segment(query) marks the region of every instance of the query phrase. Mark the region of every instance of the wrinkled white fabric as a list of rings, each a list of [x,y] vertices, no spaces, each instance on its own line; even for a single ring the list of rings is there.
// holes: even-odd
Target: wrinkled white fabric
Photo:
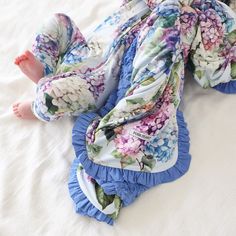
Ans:
[[[72,235],[99,236],[140,236],[145,234],[152,236],[160,235],[165,236],[173,235],[178,236],[212,235],[217,236],[236,234],[235,222],[236,218],[236,187],[235,183],[236,149],[235,143],[236,137],[236,95],[226,95],[213,90],[203,90],[193,81],[187,81],[185,85],[183,108],[190,133],[192,161],[190,171],[182,178],[175,182],[155,188],[144,194],[128,209],[124,209],[115,226],[111,227],[75,213],[67,188],[70,166],[74,156],[71,140],[71,129],[74,121],[67,119],[53,123],[45,124],[39,121],[22,121],[15,118],[11,110],[11,104],[17,100],[31,99],[34,93],[34,85],[23,76],[13,63],[15,57],[31,46],[36,30],[41,24],[43,19],[57,12],[62,12],[71,16],[77,23],[85,34],[118,6],[120,2],[104,0],[72,1],[59,2],[45,0],[41,1],[11,0],[13,1],[0,0],[0,24],[1,28],[0,41],[0,186],[0,235],[35,236],[41,235],[46,236],[55,235],[59,236]]]

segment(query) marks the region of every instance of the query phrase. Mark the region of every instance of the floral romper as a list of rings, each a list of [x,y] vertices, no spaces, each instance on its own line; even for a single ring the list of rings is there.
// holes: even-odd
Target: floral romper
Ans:
[[[120,11],[104,21],[104,24],[98,26],[86,41],[83,36],[73,21],[67,16],[63,14],[56,14],[44,24],[39,32],[33,45],[33,54],[44,64],[44,77],[39,82],[37,87],[36,96],[32,105],[32,109],[34,113],[40,120],[47,121],[57,120],[64,116],[71,115],[76,116],[84,112],[96,110],[102,106],[111,92],[115,89],[118,83],[119,73],[119,66],[123,53],[130,44],[135,36],[137,24],[142,21],[142,17],[148,12],[148,7],[141,1],[130,4],[129,8],[124,8]]]
[[[66,115],[79,116],[74,126],[72,138],[76,156],[72,166],[69,184],[69,190],[77,211],[112,225],[121,207],[131,204],[141,193],[154,186],[175,180],[187,172],[190,162],[189,145],[189,135],[183,115],[179,108],[182,96],[186,69],[190,71],[194,79],[204,88],[210,87],[225,93],[236,93],[236,13],[224,4],[215,0],[132,0],[124,2],[121,8],[99,25],[86,41],[76,26],[66,15],[58,14],[45,26],[37,37],[33,52],[45,64],[45,77],[39,81],[35,100],[32,106],[35,115],[40,119],[47,121],[56,120]]]

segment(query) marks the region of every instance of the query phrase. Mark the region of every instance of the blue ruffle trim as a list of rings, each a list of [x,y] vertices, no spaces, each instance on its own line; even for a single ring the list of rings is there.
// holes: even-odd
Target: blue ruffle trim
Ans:
[[[99,165],[92,162],[87,156],[86,141],[86,132],[88,127],[95,118],[99,116],[103,117],[114,108],[117,103],[125,94],[130,84],[130,80],[132,72],[132,64],[136,48],[136,41],[134,41],[130,48],[126,52],[122,61],[120,82],[117,90],[113,91],[109,97],[105,105],[97,113],[89,113],[80,115],[74,126],[72,134],[72,141],[77,158],[72,165],[71,176],[69,183],[69,189],[71,196],[75,203],[77,211],[79,213],[93,217],[100,221],[106,221],[109,225],[113,223],[112,219],[108,217],[93,206],[83,193],[79,186],[77,179],[76,173],[79,163],[82,164],[87,174],[93,177],[102,187],[107,194],[116,194],[121,198],[124,206],[126,206],[133,202],[139,195],[147,189],[158,184],[169,182],[178,178],[184,174],[189,168],[191,158],[189,152],[189,135],[183,115],[181,111],[177,111],[177,120],[179,129],[178,140],[178,158],[176,164],[168,170],[162,172],[156,173],[141,172]]]
[[[158,184],[169,182],[181,177],[185,173],[186,173],[189,167],[191,159],[189,152],[189,135],[183,115],[181,111],[177,111],[177,120],[179,129],[178,138],[178,159],[175,165],[169,169],[165,171],[157,173],[153,173],[141,172],[104,166],[93,163],[87,156],[86,141],[86,134],[87,128],[93,119],[97,118],[97,114],[93,113],[84,114],[80,116],[75,125],[73,131],[73,143],[75,151],[77,157],[72,166],[69,183],[69,188],[70,194],[76,205],[76,211],[81,214],[93,217],[100,221],[104,221],[109,224],[113,224],[113,220],[104,214],[92,205],[80,188],[77,178],[76,173],[79,163],[81,163],[85,169],[86,173],[93,177],[104,189],[107,194],[116,194],[121,198],[124,206],[126,206],[133,202],[140,194],[149,188]]]
[[[122,206],[124,206],[124,207],[129,205],[142,193],[148,189],[149,188],[145,186],[137,183],[130,183],[126,181],[121,181],[123,182],[118,181],[114,181],[110,182],[101,180],[96,180],[98,183],[102,188],[107,195],[115,195],[119,196],[122,201]]]
[[[182,176],[188,169],[190,164],[191,158],[189,151],[189,133],[186,126],[183,115],[182,111],[177,111],[177,121],[179,129],[178,136],[178,157],[177,161],[175,165],[169,169],[161,172],[155,173],[142,172],[123,169],[105,166],[96,164],[88,158],[86,146],[86,134],[87,128],[92,121],[97,115],[93,113],[82,114],[77,120],[73,129],[73,140],[72,140],[77,158],[79,158],[80,162],[83,166],[87,174],[91,176],[95,179],[99,179],[101,180],[110,182],[125,181],[132,183],[137,183],[145,186],[149,188],[156,185],[172,181]]]
[[[230,94],[235,94],[236,92],[236,81],[230,81],[226,83],[221,83],[213,87],[215,89],[223,93]]]
[[[82,215],[87,215],[87,216],[96,218],[99,221],[105,222],[110,225],[113,225],[113,219],[109,217],[96,208],[88,199],[81,189],[77,178],[77,169],[79,165],[79,159],[75,159],[72,165],[69,182],[68,186],[70,195],[73,200],[75,204],[76,212],[81,214]]]

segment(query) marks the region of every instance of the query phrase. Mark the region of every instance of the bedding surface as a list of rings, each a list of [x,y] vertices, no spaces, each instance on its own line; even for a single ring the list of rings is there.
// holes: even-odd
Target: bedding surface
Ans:
[[[143,194],[136,202],[122,211],[119,218],[113,227],[76,214],[67,187],[71,163],[75,156],[71,142],[71,131],[74,123],[74,119],[66,119],[47,124],[37,121],[23,121],[14,117],[11,106],[15,101],[30,99],[34,96],[34,85],[21,74],[17,67],[13,64],[14,58],[26,49],[30,48],[37,30],[45,19],[55,13],[62,12],[70,16],[77,23],[85,37],[102,20],[120,5],[120,1],[97,0],[79,1],[73,0],[69,2],[12,0],[11,2],[0,0],[0,23],[1,27],[0,42],[0,132],[0,235],[83,235],[87,236],[138,235],[228,235],[236,235],[236,186],[235,182],[236,152],[235,142],[236,138],[236,95],[224,95],[212,89],[203,90],[192,79],[187,79],[184,90],[184,98],[181,105],[190,132],[192,161],[189,172],[182,178],[174,182],[156,187]]]

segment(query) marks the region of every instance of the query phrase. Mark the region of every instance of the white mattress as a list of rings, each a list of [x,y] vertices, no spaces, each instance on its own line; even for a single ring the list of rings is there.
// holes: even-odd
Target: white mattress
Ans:
[[[72,235],[95,236],[137,236],[142,235],[159,236],[231,236],[236,235],[236,95],[225,95],[213,90],[205,90],[201,88],[193,81],[187,80],[185,88],[184,99],[182,106],[190,132],[192,161],[189,172],[183,177],[177,181],[154,188],[145,193],[132,205],[122,210],[119,218],[113,227],[76,214],[68,192],[67,184],[71,163],[74,158],[74,154],[71,142],[72,119],[67,119],[48,124],[37,121],[26,121],[15,118],[10,107],[17,100],[32,99],[35,87],[18,69],[13,63],[15,57],[31,46],[36,31],[41,25],[43,20],[54,13],[59,12],[66,13],[74,19],[85,34],[120,4],[120,1],[100,0],[86,0],[56,1],[0,0],[0,147],[0,236],[7,236],[15,235],[20,236],[68,236]]]

